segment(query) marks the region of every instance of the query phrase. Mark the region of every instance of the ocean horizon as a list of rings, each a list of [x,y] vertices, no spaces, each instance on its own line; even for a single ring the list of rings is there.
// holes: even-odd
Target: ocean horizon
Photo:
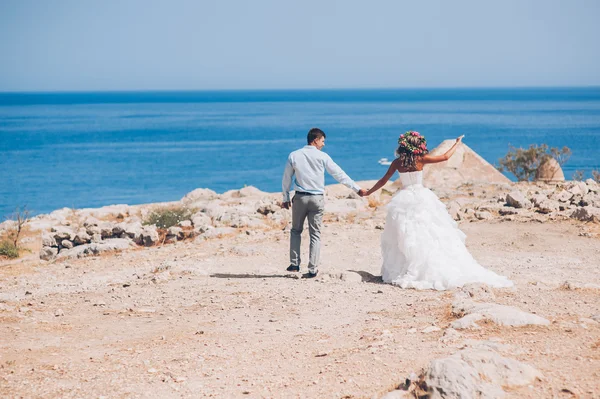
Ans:
[[[288,153],[306,144],[306,134],[311,127],[320,127],[328,134],[325,150],[355,180],[378,180],[387,169],[377,163],[380,158],[392,159],[398,135],[407,130],[417,130],[426,136],[431,149],[443,141],[465,133],[464,142],[494,166],[511,146],[520,147],[544,143],[554,147],[568,146],[574,152],[563,168],[568,180],[577,169],[590,178],[592,170],[600,170],[600,87],[538,88],[498,88],[270,90],[74,92],[0,92],[0,169],[3,183],[0,187],[0,216],[8,215],[16,208],[26,206],[34,214],[47,213],[63,207],[79,208],[121,204],[136,204],[179,200],[186,193],[200,187],[222,192],[251,185],[265,191],[280,192],[283,169]],[[328,176],[326,184],[336,183]]]

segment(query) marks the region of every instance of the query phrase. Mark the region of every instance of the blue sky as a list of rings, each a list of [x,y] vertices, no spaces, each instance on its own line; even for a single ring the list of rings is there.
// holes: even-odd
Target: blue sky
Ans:
[[[594,0],[422,0],[372,0],[258,0],[170,1],[142,0],[63,1],[1,0],[0,8],[0,91],[157,90],[328,88],[368,88],[534,86],[600,86],[600,1]]]

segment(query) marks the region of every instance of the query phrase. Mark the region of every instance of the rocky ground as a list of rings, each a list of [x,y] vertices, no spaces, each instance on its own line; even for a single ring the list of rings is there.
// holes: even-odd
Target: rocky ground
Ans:
[[[204,189],[191,193],[179,203],[194,209],[194,216],[169,233],[140,224],[153,206],[103,208],[99,210],[65,210],[33,220],[25,241],[33,252],[16,261],[3,260],[0,266],[0,396],[6,397],[248,397],[351,398],[414,397],[429,389],[432,397],[460,397],[467,389],[484,397],[537,398],[600,398],[600,229],[595,217],[598,188],[590,182],[561,184],[465,185],[453,190],[436,189],[468,236],[467,247],[481,264],[514,280],[515,289],[493,289],[476,285],[445,292],[404,290],[381,283],[379,241],[391,185],[381,196],[359,199],[343,187],[329,186],[321,274],[314,280],[287,271],[289,213],[276,207],[278,197],[249,188],[219,195]],[[125,249],[116,252],[111,240],[122,240]],[[556,200],[546,209],[538,204]],[[586,209],[586,217],[578,217],[580,209]],[[56,248],[48,258],[45,248]]]

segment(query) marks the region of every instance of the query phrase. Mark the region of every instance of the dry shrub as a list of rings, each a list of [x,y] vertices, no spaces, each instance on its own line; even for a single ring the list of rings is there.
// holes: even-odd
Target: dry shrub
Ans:
[[[12,259],[18,258],[19,254],[18,247],[14,245],[14,243],[10,241],[6,240],[4,240],[0,242],[0,256],[3,256]]]
[[[0,255],[10,259],[19,258],[19,243],[20,237],[29,219],[30,212],[23,206],[23,209],[17,208],[11,216],[6,219],[13,220],[14,224],[8,228],[4,238],[0,242]]]
[[[190,219],[193,214],[192,210],[191,210],[186,207],[177,206],[173,207],[168,207],[155,209],[146,217],[143,223],[145,225],[156,225],[160,229],[167,229],[176,225],[182,221]]]
[[[569,158],[571,154],[571,150],[566,146],[561,149],[550,147],[546,144],[536,145],[531,144],[528,149],[518,148],[509,145],[509,151],[505,157],[500,159],[497,169],[502,172],[507,171],[513,174],[520,181],[528,181],[534,179],[538,168],[549,158],[553,158],[562,166]]]
[[[374,197],[371,196],[367,197],[368,203],[368,207],[371,208],[377,208],[382,205],[382,203],[379,199],[379,198]]]

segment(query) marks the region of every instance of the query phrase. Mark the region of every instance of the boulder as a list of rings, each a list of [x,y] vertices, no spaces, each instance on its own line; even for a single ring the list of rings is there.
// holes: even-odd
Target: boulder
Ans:
[[[151,225],[149,226],[144,226],[138,239],[137,244],[142,245],[147,247],[155,245],[158,243],[160,238],[155,226]]]
[[[448,357],[431,361],[423,376],[424,383],[428,390],[430,399],[469,398],[491,399],[504,397],[505,393],[503,389],[531,384],[537,380],[543,380],[543,374],[531,366],[513,359],[504,357],[492,350],[478,349],[464,349]]]
[[[202,233],[206,231],[211,227],[212,227],[212,221],[210,217],[204,213],[199,212],[201,213],[197,213],[192,216],[192,221],[193,227],[195,232],[200,233]]]
[[[589,191],[587,184],[584,182],[578,181],[574,181],[576,182],[570,182],[567,187],[567,191],[574,196],[582,196],[588,193]]]
[[[468,324],[471,325],[481,315],[480,319],[488,319],[499,325],[515,327],[529,325],[548,325],[551,323],[546,319],[536,315],[522,311],[518,308],[490,303],[481,303],[469,300],[458,300],[453,305],[453,314],[468,316]],[[461,324],[461,318],[451,325],[454,329],[459,329]]]
[[[565,203],[569,202],[574,195],[570,191],[566,190],[562,190],[552,195],[551,198],[553,200]]]
[[[131,247],[131,240],[118,238],[116,239],[111,239],[105,240],[100,243],[93,243],[77,246],[71,249],[62,251],[58,254],[57,259],[71,258],[80,258],[88,256],[98,255],[105,252],[125,250]]]
[[[68,249],[72,249],[74,246],[73,242],[72,242],[69,240],[65,239],[60,242],[60,246],[68,250]]]
[[[516,208],[528,208],[531,206],[531,202],[527,199],[523,193],[518,190],[511,191],[506,197],[506,203],[510,206]]]
[[[136,222],[126,223],[121,224],[121,227],[126,236],[127,237],[131,239],[135,242],[139,242],[141,239],[143,228],[141,222],[137,221]]]
[[[57,247],[58,245],[54,236],[51,234],[47,232],[43,232],[42,235],[42,246],[45,247]]]
[[[187,204],[200,201],[205,201],[214,199],[218,198],[218,194],[212,190],[203,188],[198,188],[187,194],[181,199],[181,203]]]
[[[559,202],[551,200],[552,199],[545,199],[540,202],[536,207],[538,211],[539,212],[545,214],[551,213],[552,212],[560,210],[560,206]]]
[[[100,235],[101,235],[103,239],[112,237],[113,233],[113,224],[109,222],[101,222],[98,226],[100,230]],[[96,234],[95,230],[92,234]]]
[[[52,260],[58,253],[58,248],[56,247],[43,246],[40,251],[39,257],[43,260]]]
[[[72,229],[69,228],[64,226],[55,226],[50,230],[53,234],[53,236],[57,242],[61,242],[63,240],[70,240],[74,238],[75,234]]]
[[[87,232],[85,229],[80,229],[77,233],[73,239],[74,244],[79,245],[85,244],[90,242],[91,241],[91,237]]]
[[[578,220],[585,221],[600,222],[600,209],[592,206],[587,206],[578,208],[572,213],[570,217]]]
[[[536,171],[535,178],[536,181],[551,182],[559,182],[565,180],[564,174],[560,165],[553,157],[549,157],[544,161],[543,161]]]
[[[184,237],[184,233],[182,227],[172,226],[167,231],[167,240],[168,240],[173,237],[175,237],[175,240],[182,240]]]

